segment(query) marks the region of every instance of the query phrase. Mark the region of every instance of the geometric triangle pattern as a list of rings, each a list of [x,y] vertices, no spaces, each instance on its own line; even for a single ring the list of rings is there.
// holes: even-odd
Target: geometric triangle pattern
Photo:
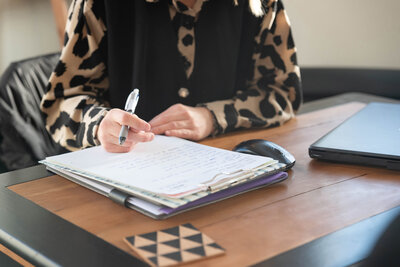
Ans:
[[[152,266],[170,266],[202,259],[213,256],[221,255],[225,253],[225,250],[212,239],[206,235],[202,233],[190,223],[189,223],[165,229],[149,233],[148,233],[126,237],[124,240],[142,259]]]

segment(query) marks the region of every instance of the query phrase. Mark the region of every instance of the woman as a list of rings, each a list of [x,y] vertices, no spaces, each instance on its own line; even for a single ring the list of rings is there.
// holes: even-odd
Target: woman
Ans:
[[[132,0],[118,1],[96,0],[75,0],[71,5],[65,38],[65,44],[58,64],[50,79],[48,90],[43,99],[41,108],[45,115],[47,128],[56,142],[71,150],[102,144],[109,152],[126,152],[132,149],[136,143],[151,141],[156,133],[196,140],[244,128],[277,126],[292,118],[299,107],[302,99],[299,72],[296,60],[296,52],[288,19],[280,0],[257,0],[243,1],[221,0]],[[133,88],[140,88],[140,100],[134,116],[122,110],[126,98]],[[126,142],[120,147],[118,137],[122,125],[131,126]]]

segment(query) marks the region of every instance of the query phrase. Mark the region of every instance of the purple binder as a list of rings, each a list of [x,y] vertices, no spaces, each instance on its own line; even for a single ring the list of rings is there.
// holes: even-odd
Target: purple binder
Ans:
[[[199,207],[214,202],[225,199],[230,197],[262,187],[283,181],[283,180],[287,179],[288,175],[286,172],[281,172],[264,177],[245,183],[225,189],[188,203],[184,205],[177,208],[173,208],[165,207],[161,209],[168,217],[184,211]]]

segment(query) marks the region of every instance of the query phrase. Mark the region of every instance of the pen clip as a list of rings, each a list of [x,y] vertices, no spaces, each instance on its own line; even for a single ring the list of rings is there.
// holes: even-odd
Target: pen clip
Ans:
[[[254,171],[252,170],[246,170],[242,169],[232,172],[224,172],[217,174],[211,179],[199,185],[204,188],[208,191],[214,191],[224,187],[228,185],[230,186],[254,175]],[[222,175],[224,175],[229,176],[216,181],[215,181],[217,177]]]

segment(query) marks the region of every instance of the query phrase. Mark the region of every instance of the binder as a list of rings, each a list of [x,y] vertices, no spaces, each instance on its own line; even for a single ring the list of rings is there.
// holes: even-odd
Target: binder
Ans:
[[[152,145],[145,143],[139,144],[138,149],[126,154],[112,155],[98,147],[47,158],[41,162],[51,171],[59,175],[105,196],[119,204],[135,210],[155,219],[164,219],[189,210],[203,206],[253,190],[280,182],[287,178],[287,165],[270,158],[250,155],[209,147],[185,140],[176,138],[161,136],[156,136],[155,141]],[[161,165],[167,160],[166,165],[180,166],[185,173],[184,178],[175,178],[161,172],[154,171],[155,180],[165,184],[170,189],[158,188],[163,192],[151,189],[158,187],[153,180],[148,182],[137,176],[149,177],[157,166]],[[182,151],[182,148],[187,149],[186,155],[197,154],[199,162],[188,159],[183,165],[170,157],[177,151]],[[135,161],[135,176],[132,180],[123,179],[124,175],[129,178],[131,161]],[[173,153],[167,157],[157,157],[153,158],[153,154],[163,154],[165,150]],[[185,179],[185,175],[196,177],[201,180],[196,185],[191,179]],[[224,169],[233,166],[239,166],[238,169],[228,170]],[[116,177],[104,175],[104,172],[112,173]],[[226,158],[222,159],[212,158],[218,155]],[[195,170],[189,171],[192,165],[196,166]],[[171,173],[180,173],[175,168]],[[105,161],[109,166],[103,167]],[[150,161],[143,160],[150,157]],[[203,172],[207,177],[202,177]],[[219,161],[216,165],[214,161]],[[101,162],[98,166],[96,162]],[[253,168],[243,168],[250,166]]]

